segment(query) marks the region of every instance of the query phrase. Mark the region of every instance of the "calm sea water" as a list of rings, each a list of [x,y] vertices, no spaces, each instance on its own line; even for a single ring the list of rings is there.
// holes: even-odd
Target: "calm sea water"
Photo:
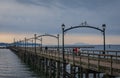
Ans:
[[[31,71],[29,67],[28,67],[23,63],[21,61],[17,56],[17,55],[14,54],[14,53],[7,49],[0,49],[0,78],[44,78],[42,77],[38,77],[37,73],[36,75],[33,71]]]
[[[115,50],[120,51],[120,45],[106,45],[106,50]],[[103,50],[103,45],[90,45],[95,48],[90,48],[88,49],[95,50]]]

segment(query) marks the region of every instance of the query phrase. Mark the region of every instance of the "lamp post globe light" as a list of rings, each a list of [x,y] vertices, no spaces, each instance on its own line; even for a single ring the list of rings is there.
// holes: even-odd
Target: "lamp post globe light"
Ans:
[[[106,24],[104,24],[102,26],[104,30],[106,28]]]
[[[65,27],[65,25],[64,24],[61,25],[62,27],[63,30]]]

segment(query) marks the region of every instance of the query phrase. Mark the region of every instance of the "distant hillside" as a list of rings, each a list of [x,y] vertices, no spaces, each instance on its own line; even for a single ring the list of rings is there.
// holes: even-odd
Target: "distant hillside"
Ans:
[[[11,43],[0,43],[0,46],[6,46],[13,45]],[[24,43],[15,43],[15,44],[20,46],[25,45]],[[33,43],[27,43],[28,46],[31,46],[34,45],[32,46],[36,45]],[[42,44],[40,44],[35,44],[37,45],[38,46]]]
[[[10,43],[0,43],[0,46],[5,46],[9,44]]]
[[[91,44],[83,43],[76,43],[74,44],[72,45],[89,45]]]

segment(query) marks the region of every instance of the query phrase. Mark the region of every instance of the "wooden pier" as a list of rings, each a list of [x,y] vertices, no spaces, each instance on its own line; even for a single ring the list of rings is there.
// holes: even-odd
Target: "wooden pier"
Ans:
[[[89,74],[92,73],[94,78],[100,78],[99,75],[100,73],[104,73],[104,77],[102,78],[114,78],[116,76],[120,76],[120,55],[118,55],[118,53],[120,54],[120,51],[106,51],[105,54],[102,54],[103,51],[101,50],[84,50],[80,52],[77,56],[73,54],[73,52],[70,48],[66,48],[68,49],[65,49],[65,70],[66,68],[65,74],[65,78],[83,78],[83,73],[85,74],[85,78],[89,78]],[[63,78],[63,61],[62,54],[61,50],[57,50],[57,48],[48,48],[48,50],[45,50],[43,47],[42,49],[39,47],[10,47],[10,49],[14,52],[25,62],[29,65],[30,65],[37,71],[41,71],[45,73],[46,74],[46,78]],[[68,72],[67,67],[69,65],[70,65],[70,69]],[[114,55],[111,55],[111,53],[114,53]]]

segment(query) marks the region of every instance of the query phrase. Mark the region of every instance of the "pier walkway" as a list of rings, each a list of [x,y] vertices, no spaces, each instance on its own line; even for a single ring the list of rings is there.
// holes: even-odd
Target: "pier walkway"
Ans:
[[[83,72],[87,73],[86,74],[86,78],[89,78],[89,72],[93,72],[94,74],[94,78],[98,78],[96,76],[96,73],[104,73],[110,76],[110,77],[119,76],[120,76],[120,51],[108,51],[106,50],[105,54],[101,54],[103,53],[103,50],[83,50],[77,55],[74,54],[72,48],[65,48],[65,66],[66,72],[65,74],[66,78],[76,78],[77,75],[77,78],[83,78]],[[62,78],[63,70],[62,72],[63,56],[61,49],[58,50],[57,48],[48,48],[48,50],[42,49],[39,47],[21,47],[10,47],[10,49],[14,51],[17,54],[29,64],[33,64],[32,65],[37,67],[38,68],[43,69],[43,71],[47,72],[50,78],[54,75],[54,77],[52,78]],[[66,68],[69,63],[71,67],[70,72],[67,71],[67,68]],[[82,70],[85,69],[87,70]],[[77,72],[76,70],[77,68]]]

